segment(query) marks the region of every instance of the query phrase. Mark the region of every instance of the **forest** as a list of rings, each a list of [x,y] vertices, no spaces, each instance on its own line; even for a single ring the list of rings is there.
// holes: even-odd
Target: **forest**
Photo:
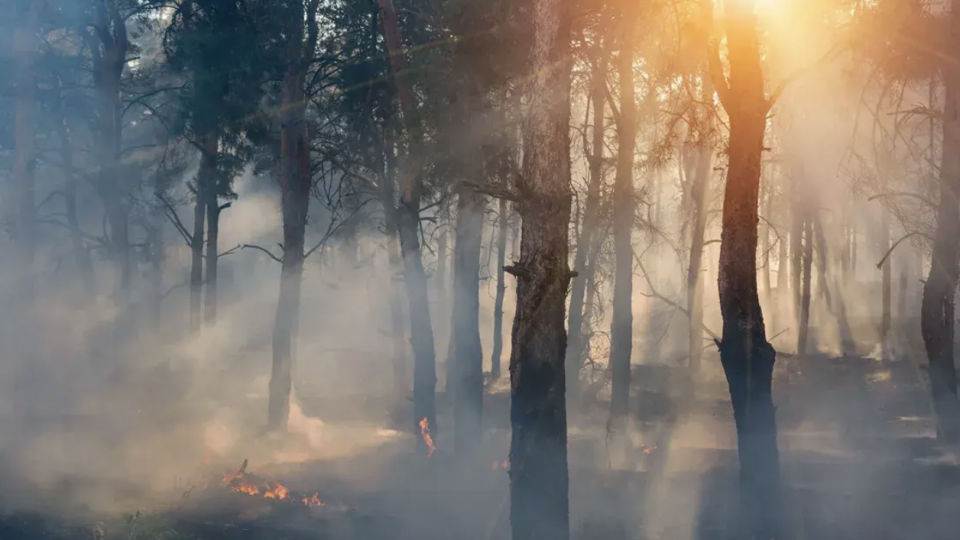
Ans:
[[[953,540],[960,528],[960,402],[955,361],[955,307],[960,261],[960,0],[0,0],[0,540],[740,540]]]

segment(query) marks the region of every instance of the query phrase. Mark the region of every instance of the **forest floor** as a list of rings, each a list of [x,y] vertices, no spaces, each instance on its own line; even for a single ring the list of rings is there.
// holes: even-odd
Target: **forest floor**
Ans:
[[[401,437],[364,451],[333,459],[267,466],[251,455],[250,470],[282,481],[296,493],[316,493],[326,504],[317,508],[252,497],[223,490],[195,488],[170,505],[115,519],[56,512],[6,513],[0,520],[0,540],[67,540],[80,539],[169,540],[193,538],[208,540],[338,540],[343,539],[492,540],[509,539],[508,476],[502,465],[507,458],[509,395],[494,391],[485,402],[486,440],[469,467],[457,464],[447,450],[447,432],[437,432],[437,451],[430,459],[410,456],[411,438]],[[801,362],[782,354],[775,385],[780,433],[781,460],[791,529],[797,540],[954,540],[960,525],[960,470],[935,443],[935,430],[920,373],[907,356],[894,361],[857,357],[810,356]],[[649,422],[629,436],[608,438],[601,405],[572,419],[570,428],[571,526],[577,540],[725,540],[736,536],[737,467],[732,415],[722,378],[715,376],[698,387],[694,403],[671,419]],[[304,413],[311,415],[311,396],[304,395]],[[313,410],[325,408],[320,400],[313,400]],[[441,416],[441,428],[450,424]]]

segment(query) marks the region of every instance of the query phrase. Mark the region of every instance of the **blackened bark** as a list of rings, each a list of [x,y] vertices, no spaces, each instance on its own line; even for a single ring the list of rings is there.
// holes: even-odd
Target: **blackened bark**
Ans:
[[[603,177],[603,161],[606,78],[606,52],[604,49],[592,76],[591,99],[593,106],[593,124],[591,150],[584,148],[589,164],[589,181],[586,200],[584,206],[584,216],[578,241],[574,264],[574,270],[577,274],[572,283],[569,313],[568,342],[565,358],[568,406],[575,407],[579,402],[579,379],[583,363],[584,341],[583,329],[584,299],[588,277],[587,265],[593,240],[597,235],[597,228],[600,206],[600,194]]]
[[[620,98],[620,113],[617,118],[618,148],[617,166],[613,197],[614,247],[615,262],[613,308],[611,331],[610,367],[612,378],[612,390],[608,428],[614,431],[622,429],[629,410],[633,318],[632,309],[633,258],[632,235],[635,208],[634,204],[633,172],[636,135],[635,91],[633,76],[633,63],[635,22],[635,10],[625,6],[621,24],[618,60],[618,67]]]
[[[932,399],[939,423],[938,435],[951,445],[960,444],[960,405],[957,394],[957,377],[954,356],[955,314],[955,298],[960,262],[960,206],[957,199],[960,194],[960,67],[946,60],[941,66],[945,87],[945,101],[943,125],[943,139],[940,170],[940,197],[930,270],[923,289],[921,312],[921,330],[928,358]],[[953,44],[960,43],[960,3],[953,1],[950,10],[950,32]]]
[[[724,199],[718,286],[723,327],[720,357],[730,391],[737,431],[740,470],[741,508],[745,524],[755,538],[771,539],[780,537],[782,531],[781,489],[775,413],[772,396],[772,381],[776,352],[766,339],[764,321],[757,290],[758,197],[766,117],[769,105],[764,95],[764,86],[753,1],[734,0],[725,3],[726,29],[730,74],[728,87],[716,50],[711,54],[712,76],[730,120],[728,173]]]
[[[399,103],[404,124],[404,130],[412,151],[404,167],[399,214],[399,234],[408,300],[412,345],[414,357],[414,410],[413,427],[414,433],[420,433],[420,423],[425,419],[434,435],[437,430],[435,407],[436,367],[435,346],[428,299],[427,280],[422,263],[419,239],[419,211],[422,188],[419,167],[412,162],[422,150],[422,130],[417,103],[404,77],[407,70],[407,62],[402,45],[397,16],[392,0],[377,0],[380,12],[381,28],[390,62],[392,79]],[[426,456],[429,448],[422,437],[416,437],[418,453]]]
[[[496,268],[497,274],[497,284],[494,309],[494,324],[493,347],[491,357],[491,378],[495,380],[501,378],[501,360],[503,345],[503,307],[506,288],[504,266],[506,262],[506,248],[509,225],[508,212],[508,202],[504,199],[500,199],[498,210],[499,214],[498,219],[497,254]]]
[[[790,243],[791,273],[791,290],[793,294],[793,307],[795,320],[799,321],[802,290],[803,243],[804,213],[801,201],[800,175],[795,169],[792,181],[792,196],[790,208],[791,218]]]
[[[569,539],[569,476],[567,460],[567,425],[564,358],[566,349],[565,298],[571,275],[568,265],[568,234],[571,205],[569,128],[571,67],[569,3],[562,0],[533,0],[533,40],[529,68],[532,75],[527,94],[537,98],[530,103],[524,123],[524,151],[522,173],[517,182],[517,190],[525,196],[517,208],[522,218],[521,259],[510,270],[517,278],[517,307],[512,336],[511,371],[511,417],[512,435],[509,467],[512,540]]]
[[[483,383],[482,349],[479,328],[479,279],[484,210],[485,204],[483,197],[470,189],[461,189],[458,198],[456,232],[456,249],[454,253],[454,284],[453,315],[455,351],[453,364],[455,385],[453,406],[454,418],[454,449],[457,455],[465,455],[477,448],[481,439],[482,419]]]
[[[802,290],[801,294],[797,354],[801,358],[805,357],[809,331],[810,310],[811,298],[811,277],[813,253],[813,246],[812,221],[808,213],[804,223],[804,232],[802,258],[803,267]]]

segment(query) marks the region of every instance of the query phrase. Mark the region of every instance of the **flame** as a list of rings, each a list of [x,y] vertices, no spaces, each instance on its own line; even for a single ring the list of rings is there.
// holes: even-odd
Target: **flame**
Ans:
[[[276,482],[276,486],[272,490],[268,490],[264,492],[264,497],[281,500],[286,499],[288,495],[289,491],[282,483]]]
[[[501,461],[494,461],[492,465],[492,470],[495,471],[503,470],[506,471],[508,470],[508,462],[505,460]]]
[[[432,456],[436,449],[433,439],[430,433],[429,422],[425,416],[419,423],[421,435],[427,447],[427,453],[428,457]]]
[[[311,497],[303,497],[301,502],[306,506],[319,507],[324,506],[324,503],[318,498],[318,494],[314,493]]]
[[[655,451],[656,451],[658,447],[659,446],[655,444],[653,445],[647,446],[643,446],[642,449],[642,453],[645,455],[650,455]]]
[[[245,473],[241,467],[241,471],[228,473],[221,479],[221,486],[228,487],[235,492],[257,497],[262,497],[276,500],[297,502],[309,507],[320,507],[325,505],[316,492],[309,496],[292,496],[288,487],[278,481],[255,483],[252,477]]]

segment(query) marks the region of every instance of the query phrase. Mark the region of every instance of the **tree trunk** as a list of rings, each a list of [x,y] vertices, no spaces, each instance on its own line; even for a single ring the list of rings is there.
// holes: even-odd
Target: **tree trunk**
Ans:
[[[886,342],[891,326],[891,296],[892,290],[891,261],[891,257],[886,257],[882,269],[882,316],[880,332],[881,340],[884,350],[886,349]],[[879,244],[881,256],[885,256],[890,248],[890,220],[889,211],[884,204],[881,209],[882,214],[881,221],[880,240]]]
[[[503,307],[506,287],[504,267],[506,263],[507,234],[509,229],[508,206],[506,199],[500,199],[499,204],[496,271],[497,275],[497,284],[494,309],[494,323],[493,348],[491,356],[491,379],[496,380],[501,377],[501,358],[503,346],[503,318],[504,314]]]
[[[923,288],[921,315],[921,330],[928,358],[932,399],[939,423],[938,435],[951,445],[960,444],[960,405],[957,394],[957,375],[954,361],[955,297],[958,279],[960,252],[960,206],[957,201],[960,194],[960,67],[946,60],[941,66],[945,88],[945,99],[940,177],[940,197],[937,214],[937,221],[929,276]],[[960,4],[955,1],[951,3],[950,20],[951,39],[954,44],[960,43]]]
[[[93,272],[93,266],[89,250],[85,244],[80,226],[77,205],[77,185],[79,181],[74,165],[74,157],[72,140],[61,93],[61,81],[58,80],[56,99],[57,126],[60,142],[60,155],[65,173],[66,181],[63,190],[65,219],[69,228],[71,245],[74,252],[74,256],[84,289],[83,293],[87,302],[96,296],[96,283]]]
[[[392,78],[399,102],[404,123],[404,130],[410,144],[411,152],[404,166],[399,223],[399,232],[411,326],[411,339],[414,357],[414,409],[413,428],[415,433],[420,433],[420,424],[424,419],[434,434],[437,430],[435,408],[436,368],[435,347],[429,307],[426,276],[422,264],[419,240],[419,227],[421,191],[421,170],[412,160],[416,159],[422,147],[422,130],[417,103],[404,77],[407,72],[407,61],[403,50],[398,21],[392,0],[377,0],[380,11],[381,28],[390,62]],[[428,448],[422,437],[416,437],[418,452],[427,456]]]
[[[285,431],[288,424],[293,381],[295,342],[300,315],[302,275],[303,271],[305,234],[312,177],[310,162],[310,144],[305,115],[306,104],[304,92],[306,69],[304,58],[313,54],[318,28],[316,18],[317,2],[313,0],[306,9],[309,36],[305,44],[303,11],[288,21],[290,54],[281,92],[280,122],[281,126],[280,157],[280,177],[283,247],[280,287],[272,339],[272,366],[268,401],[267,430],[275,432]]]
[[[801,358],[805,357],[809,331],[810,310],[811,296],[811,277],[813,253],[813,241],[812,220],[807,212],[807,218],[804,223],[804,232],[802,257],[803,267],[802,288],[800,305],[799,328],[798,334],[797,355]]]
[[[687,306],[689,318],[688,338],[689,372],[694,376],[699,373],[703,350],[703,290],[702,279],[705,232],[707,217],[707,203],[713,171],[713,139],[708,137],[704,139],[697,150],[693,181],[691,185],[692,219],[693,227],[691,231],[690,256],[687,272]],[[712,133],[714,125],[714,104],[715,88],[706,65],[700,75],[703,89],[702,102],[710,104],[706,112],[706,133]],[[713,24],[713,0],[700,0],[700,14],[707,29]]]
[[[512,336],[511,370],[511,417],[512,435],[509,467],[512,540],[569,539],[569,476],[567,460],[567,424],[564,363],[566,347],[565,298],[572,274],[568,266],[568,240],[571,205],[569,124],[572,56],[570,51],[571,25],[568,2],[561,0],[533,0],[533,44],[528,68],[533,76],[529,83],[529,95],[537,97],[530,104],[524,123],[524,149],[522,174],[517,180],[517,188],[524,198],[517,207],[522,217],[521,259],[507,270],[517,277],[517,307]]]
[[[196,333],[200,332],[201,326],[202,293],[203,285],[203,261],[204,229],[207,204],[201,190],[199,184],[194,209],[193,231],[191,237],[190,306],[190,331]]]
[[[627,7],[624,11],[621,23],[618,64],[620,99],[620,113],[617,118],[618,146],[617,168],[613,196],[613,208],[615,263],[613,308],[611,331],[610,367],[612,378],[612,390],[608,428],[616,432],[623,428],[629,413],[629,396],[631,371],[632,338],[633,316],[632,312],[633,278],[633,258],[632,235],[635,208],[633,182],[633,171],[636,140],[635,85],[633,77],[633,64],[635,21],[635,9]]]
[[[120,96],[122,74],[126,61],[128,43],[125,20],[115,0],[106,0],[105,9],[98,11],[98,25],[106,31],[95,33],[103,49],[93,53],[94,67],[94,85],[97,95],[97,117],[99,136],[99,161],[100,168],[97,184],[98,192],[103,202],[110,231],[110,256],[115,266],[116,289],[120,303],[125,305],[131,280],[129,233],[128,225],[129,207],[121,180],[121,153],[122,107]]]
[[[595,237],[600,207],[600,194],[603,177],[603,166],[606,56],[605,50],[593,76],[591,101],[593,106],[592,152],[584,149],[588,157],[590,177],[584,211],[584,216],[575,256],[574,269],[577,274],[572,283],[569,314],[568,342],[565,361],[566,365],[567,397],[569,406],[574,407],[579,403],[579,382],[583,361],[584,341],[583,326],[584,299],[587,282],[587,274],[588,256]]]
[[[732,0],[725,3],[726,27],[730,76],[727,88],[717,50],[711,56],[712,72],[718,89],[723,85],[721,99],[730,119],[728,174],[724,198],[718,284],[723,325],[720,358],[729,386],[737,431],[740,472],[741,504],[744,520],[754,537],[763,539],[780,538],[782,529],[780,497],[781,492],[775,411],[772,398],[772,381],[776,352],[767,340],[762,312],[757,291],[758,196],[766,117],[769,105],[764,95],[764,87],[753,0]]]
[[[44,0],[35,0],[30,4],[25,24],[16,28],[14,37],[16,81],[14,120],[15,128],[13,178],[17,196],[15,237],[17,250],[16,260],[19,265],[17,279],[19,292],[22,296],[23,306],[32,308],[35,301],[36,207],[35,168],[36,164],[35,147],[35,129],[36,89],[35,60],[37,52],[38,22],[45,5]]]
[[[453,315],[455,352],[453,364],[455,385],[453,406],[454,418],[454,452],[461,456],[469,453],[478,447],[481,439],[482,421],[483,383],[482,348],[479,327],[479,279],[485,204],[482,196],[468,188],[460,190],[458,197],[456,232],[456,249],[454,253],[454,282]]]
[[[203,186],[201,191],[206,207],[207,230],[206,235],[206,274],[204,282],[205,294],[203,305],[204,324],[208,326],[216,323],[218,291],[217,287],[218,265],[218,251],[219,223],[221,210],[218,201],[219,174],[218,169],[219,146],[217,137],[211,136],[204,139],[204,149],[202,169],[200,179]]]
[[[407,341],[405,337],[402,296],[398,283],[403,270],[398,242],[398,215],[395,203],[396,160],[392,140],[387,147],[385,159],[386,169],[386,176],[381,183],[381,202],[384,209],[387,240],[388,261],[390,273],[389,285],[390,289],[390,308],[393,351],[394,383],[397,396],[405,397],[410,389],[407,374]]]
[[[762,257],[764,294],[767,299],[770,299],[772,285],[771,282],[771,261],[770,254],[771,250],[770,239],[771,227],[769,222],[765,221],[763,227]],[[762,191],[763,195],[762,199],[764,203],[764,218],[769,220],[771,216],[772,200],[772,195],[769,188]]]

